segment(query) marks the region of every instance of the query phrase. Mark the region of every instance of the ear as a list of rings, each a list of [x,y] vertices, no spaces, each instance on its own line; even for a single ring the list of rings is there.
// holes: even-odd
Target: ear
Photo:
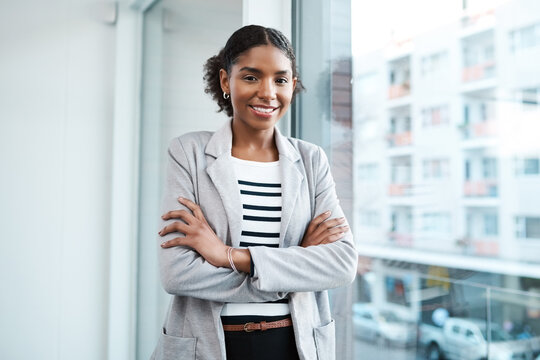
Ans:
[[[228,94],[230,94],[229,78],[228,74],[225,69],[220,69],[219,73],[220,79],[220,83],[222,91]]]
[[[296,88],[297,82],[297,77],[295,77],[291,80],[293,80],[292,82],[293,94]]]

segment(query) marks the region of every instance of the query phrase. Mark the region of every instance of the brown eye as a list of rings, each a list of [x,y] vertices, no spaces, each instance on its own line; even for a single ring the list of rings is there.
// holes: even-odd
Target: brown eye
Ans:
[[[252,76],[253,75],[249,75],[247,76],[246,76],[242,79],[249,81],[255,81],[257,80],[256,77]]]

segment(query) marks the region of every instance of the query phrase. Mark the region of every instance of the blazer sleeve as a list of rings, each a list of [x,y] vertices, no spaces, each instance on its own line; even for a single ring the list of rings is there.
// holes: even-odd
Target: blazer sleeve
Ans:
[[[165,291],[173,295],[187,296],[214,301],[225,302],[261,302],[278,300],[283,298],[288,294],[276,292],[268,292],[254,287],[248,274],[242,273],[238,274],[227,268],[218,268],[209,263],[193,249],[183,246],[164,249],[159,246],[162,242],[183,235],[178,233],[172,233],[162,237],[158,235],[157,244],[159,249],[158,258],[162,285]],[[187,209],[177,201],[178,197],[182,197],[195,201],[193,180],[189,170],[187,158],[179,139],[174,139],[169,148],[165,187],[162,205],[162,212],[179,209]],[[160,228],[171,222],[161,220]]]
[[[298,246],[283,248],[249,247],[255,268],[253,279],[255,287],[262,291],[282,291],[289,292],[320,291],[338,287],[351,283],[354,279],[356,274],[358,257],[354,244],[352,234],[349,230],[339,241],[328,244],[312,246],[305,248]],[[319,146],[317,159],[315,187],[315,216],[328,210],[332,211],[331,218],[336,218],[344,216],[336,194],[334,181],[332,177],[328,160],[323,150]]]

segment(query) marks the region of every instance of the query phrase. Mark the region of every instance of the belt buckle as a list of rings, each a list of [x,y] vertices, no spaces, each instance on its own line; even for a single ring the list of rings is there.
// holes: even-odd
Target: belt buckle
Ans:
[[[250,324],[254,324],[254,322],[247,322],[249,323],[245,323],[244,326],[244,331],[247,332],[252,332],[255,330],[248,329],[248,327]]]

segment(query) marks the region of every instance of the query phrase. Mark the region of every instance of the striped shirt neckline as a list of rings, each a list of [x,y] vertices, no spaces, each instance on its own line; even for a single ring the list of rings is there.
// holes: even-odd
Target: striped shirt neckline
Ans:
[[[249,165],[247,166],[266,167],[271,167],[278,166],[280,162],[281,161],[264,162],[249,160],[241,159],[236,157],[232,157],[232,160],[240,164]]]

